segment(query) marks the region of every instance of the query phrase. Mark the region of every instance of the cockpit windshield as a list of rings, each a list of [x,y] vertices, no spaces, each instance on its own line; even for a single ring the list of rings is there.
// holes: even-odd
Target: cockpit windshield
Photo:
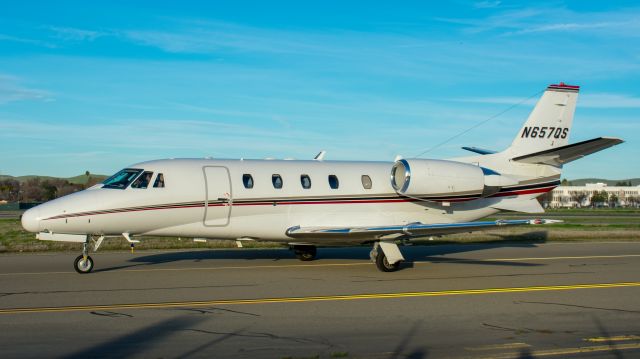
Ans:
[[[103,188],[124,189],[144,170],[140,169],[123,169],[117,173],[107,179],[103,183]]]

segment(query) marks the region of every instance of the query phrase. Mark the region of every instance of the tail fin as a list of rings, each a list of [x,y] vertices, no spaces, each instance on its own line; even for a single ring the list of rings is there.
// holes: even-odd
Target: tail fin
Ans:
[[[561,82],[560,84],[555,84],[549,85],[531,113],[523,127],[513,141],[509,149],[510,153],[513,157],[520,156],[568,145],[569,136],[575,111],[579,88],[579,86],[575,86],[567,85]]]

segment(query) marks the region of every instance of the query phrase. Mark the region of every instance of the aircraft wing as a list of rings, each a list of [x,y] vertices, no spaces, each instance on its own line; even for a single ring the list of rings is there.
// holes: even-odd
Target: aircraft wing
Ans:
[[[588,155],[624,142],[623,140],[616,138],[600,137],[589,140],[551,149],[530,154],[513,158],[514,161],[533,164],[545,164],[557,166],[576,160]]]
[[[431,224],[415,223],[403,225],[363,227],[303,227],[297,226],[289,228],[286,233],[290,237],[297,239],[310,240],[316,239],[320,240],[325,239],[340,239],[346,242],[364,242],[368,240],[377,240],[418,237],[453,234],[523,225],[537,225],[563,222],[560,220],[538,219],[523,219],[521,220],[502,220],[478,222],[469,222],[438,224]]]

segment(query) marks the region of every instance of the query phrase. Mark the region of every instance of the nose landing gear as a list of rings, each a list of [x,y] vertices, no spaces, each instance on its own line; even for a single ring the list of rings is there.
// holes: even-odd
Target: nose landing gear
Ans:
[[[89,240],[90,236],[87,236],[87,241],[83,245],[83,254],[77,257],[74,262],[74,268],[77,272],[81,274],[85,274],[91,272],[93,268],[94,264],[93,259],[88,255],[89,249]]]

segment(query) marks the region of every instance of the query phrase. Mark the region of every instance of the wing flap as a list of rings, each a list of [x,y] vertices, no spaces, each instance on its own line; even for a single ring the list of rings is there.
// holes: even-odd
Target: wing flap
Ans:
[[[346,241],[359,242],[370,240],[375,240],[397,238],[402,237],[407,238],[470,232],[474,231],[491,229],[523,225],[537,225],[563,222],[558,220],[540,219],[523,219],[521,220],[504,220],[477,222],[450,223],[432,224],[414,223],[403,225],[360,227],[302,227],[298,226],[289,228],[286,233],[289,237],[308,240],[317,239],[335,239],[340,238]]]
[[[588,155],[624,142],[623,140],[616,138],[601,137],[551,149],[513,158],[513,161],[532,164],[544,164],[556,166],[560,166],[564,164],[581,158]]]

